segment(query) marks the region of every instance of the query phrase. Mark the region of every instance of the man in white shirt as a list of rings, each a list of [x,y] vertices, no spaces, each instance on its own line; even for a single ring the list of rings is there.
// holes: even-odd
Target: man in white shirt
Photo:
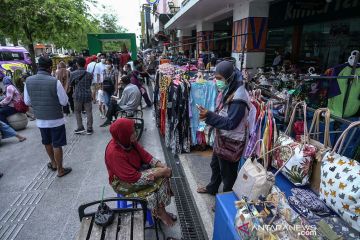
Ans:
[[[103,73],[106,68],[106,64],[105,63],[106,61],[105,54],[100,54],[98,57],[98,61],[99,61],[95,68],[95,72],[94,75],[96,76],[96,80],[98,84],[100,84],[102,83],[104,79],[103,78]]]
[[[63,168],[63,152],[62,147],[67,144],[66,137],[65,121],[62,110],[62,106],[66,106],[68,102],[68,97],[60,81],[51,76],[52,60],[44,57],[39,57],[39,70],[37,74],[27,78],[25,87],[24,88],[24,100],[26,105],[33,107],[35,116],[37,120],[37,126],[40,130],[43,144],[50,159],[50,161],[46,166],[53,171],[58,171],[58,177],[62,177],[71,172],[72,168]]]
[[[92,74],[93,78],[91,88],[93,102],[95,105],[96,101],[97,91],[99,89],[98,86],[97,81],[97,77],[95,73],[96,67],[98,65],[97,60],[97,58],[94,54],[92,57],[91,55],[91,61],[87,66],[87,67],[86,71]]]

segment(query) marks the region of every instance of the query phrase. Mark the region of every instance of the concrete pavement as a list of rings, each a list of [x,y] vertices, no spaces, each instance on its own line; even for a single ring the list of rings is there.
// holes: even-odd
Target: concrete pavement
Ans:
[[[75,238],[80,225],[77,209],[80,204],[100,199],[103,187],[105,187],[105,197],[112,197],[116,196],[108,182],[106,168],[104,162],[104,150],[110,138],[109,129],[97,127],[104,121],[99,116],[96,105],[94,105],[94,134],[90,136],[86,135],[74,135],[73,131],[76,127],[75,115],[66,118],[67,122],[66,126],[67,130],[68,145],[64,149],[64,165],[73,168],[73,172],[63,178],[57,178],[56,173],[49,171],[46,167],[48,158],[41,143],[40,133],[34,122],[30,122],[28,127],[20,133],[29,139],[19,144],[15,138],[2,140],[0,147],[0,171],[5,174],[0,180],[0,239],[48,240],[53,239],[67,240]],[[164,161],[164,156],[155,122],[150,109],[144,110],[145,128],[141,142],[148,151],[160,160]],[[178,224],[170,229],[165,229],[166,236],[181,238],[180,226]],[[154,239],[153,231],[146,231],[147,239]],[[173,202],[168,210],[177,214],[175,206]]]

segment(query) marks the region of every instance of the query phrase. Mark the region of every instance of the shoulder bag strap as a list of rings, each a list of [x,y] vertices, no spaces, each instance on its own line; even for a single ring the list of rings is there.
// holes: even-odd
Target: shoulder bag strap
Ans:
[[[337,141],[331,153],[332,156],[335,152],[341,152],[341,150],[342,148],[348,133],[351,129],[355,127],[360,126],[360,121],[356,121],[356,122],[351,123],[347,129],[343,132]]]

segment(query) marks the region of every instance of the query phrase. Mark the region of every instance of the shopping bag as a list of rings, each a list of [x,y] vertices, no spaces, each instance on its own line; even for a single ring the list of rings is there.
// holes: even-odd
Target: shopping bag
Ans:
[[[330,122],[330,110],[327,108],[320,108],[315,111],[309,132],[309,140],[310,144],[316,147],[317,151],[313,164],[312,173],[310,179],[310,186],[313,191],[317,193],[319,192],[320,184],[321,166],[321,162],[326,152],[331,150],[331,146],[329,130]],[[325,120],[324,135],[322,142],[319,137],[320,127],[320,118],[322,113],[325,113]]]
[[[360,231],[360,221],[359,217],[360,213],[360,164],[356,160],[340,155],[341,150],[347,135],[351,129],[360,126],[360,121],[358,121],[353,123],[342,133],[332,151],[327,153],[324,157],[321,164],[321,173],[320,198],[326,202],[327,206],[331,208],[346,222],[353,228],[358,231]]]
[[[309,140],[307,127],[306,114],[306,102],[300,102],[295,105],[290,121],[285,133],[280,133],[275,145],[275,147],[282,146],[290,146],[294,153],[291,157],[292,152],[285,148],[281,148],[276,150],[273,156],[272,166],[279,170],[285,163],[285,166],[282,170],[283,175],[291,181],[294,185],[299,186],[303,186],[308,184],[311,174],[313,161],[316,154],[317,149],[313,145],[309,144]],[[298,107],[302,107],[304,115],[304,136],[301,143],[293,140],[290,136],[292,126],[294,122],[296,111]]]
[[[282,167],[274,174],[267,170],[268,166],[268,162],[265,156],[268,153],[264,153],[262,156],[264,161],[264,166],[258,162],[258,159],[252,160],[251,156],[253,152],[252,152],[247,160],[240,170],[234,185],[233,190],[239,198],[246,197],[250,200],[254,200],[258,199],[260,195],[267,196],[275,182],[275,176],[281,171]],[[256,142],[253,150],[254,151],[258,143],[262,143],[262,149],[265,149],[262,139]],[[284,147],[288,147],[290,152],[293,151],[287,146]]]

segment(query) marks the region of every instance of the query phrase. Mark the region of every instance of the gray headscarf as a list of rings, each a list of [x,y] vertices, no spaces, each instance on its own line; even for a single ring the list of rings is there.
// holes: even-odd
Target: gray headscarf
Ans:
[[[226,61],[222,61],[216,65],[215,74],[218,74],[224,77],[227,81],[227,83],[229,79],[234,73],[234,66],[232,62]]]

